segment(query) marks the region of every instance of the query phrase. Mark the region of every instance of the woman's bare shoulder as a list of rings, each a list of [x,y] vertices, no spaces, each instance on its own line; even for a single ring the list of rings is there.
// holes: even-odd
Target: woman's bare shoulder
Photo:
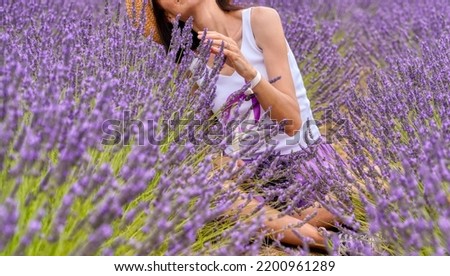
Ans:
[[[278,17],[278,11],[275,9],[270,7],[264,6],[253,6],[252,9],[252,14],[255,15],[260,15],[258,16],[266,15],[264,16],[277,15]]]
[[[283,38],[284,34],[281,19],[278,11],[272,8],[263,6],[252,7],[251,19],[252,29],[255,36],[257,42],[260,47],[264,44],[274,38]]]
[[[253,27],[262,26],[267,26],[267,24],[281,22],[280,16],[277,10],[273,8],[264,6],[254,6],[256,7],[252,7],[252,11],[251,16],[252,24],[255,23]]]

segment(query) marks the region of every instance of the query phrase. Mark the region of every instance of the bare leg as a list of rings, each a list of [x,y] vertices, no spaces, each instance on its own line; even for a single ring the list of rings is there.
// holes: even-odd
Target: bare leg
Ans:
[[[333,228],[335,224],[335,222],[339,222],[339,221],[333,214],[323,207],[319,205],[319,207],[310,207],[306,209],[301,211],[301,213],[297,213],[292,215],[292,217],[293,217],[300,220],[305,220],[305,218],[314,213],[316,213],[316,215],[309,220],[308,223],[316,227]],[[318,205],[317,203],[316,206]]]
[[[314,244],[309,244],[310,248],[325,249],[325,241],[318,231],[316,227],[308,223],[307,223],[300,227],[293,227],[291,226],[300,224],[302,221],[292,216],[285,215],[279,218],[280,213],[279,211],[269,206],[264,206],[260,211],[265,217],[265,227],[273,234],[281,234],[284,236],[280,240],[281,242],[292,245],[299,246],[303,245],[303,241],[297,234],[301,236],[310,238],[314,240]],[[253,214],[257,207],[260,203],[255,200],[251,200],[243,209],[242,206],[248,201],[240,198],[233,204],[230,211],[237,210],[240,206],[242,209],[240,215],[245,216]],[[290,225],[292,229],[285,229],[289,227]],[[294,234],[294,229],[298,233]],[[242,196],[246,193],[241,192]]]
[[[285,215],[278,219],[280,212],[268,206],[265,206],[264,209],[266,217],[266,221],[265,224],[267,228],[278,233],[282,233],[284,237],[280,241],[288,244],[295,245],[302,245],[302,240],[298,236],[299,233],[302,236],[312,238],[315,243],[310,245],[311,248],[325,249],[325,241],[323,237],[319,234],[318,229],[309,223],[305,224],[299,228],[295,228],[286,230],[283,230],[283,228],[288,226],[300,223],[303,221],[291,216]],[[293,230],[295,230],[298,234],[296,235]]]
[[[325,239],[320,234],[315,226],[309,223],[304,224],[300,227],[291,227],[302,223],[302,219],[301,219],[286,215],[279,217],[280,212],[269,206],[264,206],[260,211],[265,217],[265,226],[272,234],[282,234],[283,236],[280,241],[287,244],[299,246],[303,245],[303,241],[297,234],[301,236],[310,238],[315,242],[308,245],[312,248],[325,250]],[[254,199],[247,203],[248,202],[240,197],[234,203],[228,212],[232,212],[242,208],[241,211],[240,216],[247,216],[253,214],[260,203]],[[214,162],[219,168],[224,166],[229,159],[224,158],[220,158]],[[225,188],[230,189],[231,181],[225,184]],[[245,198],[247,198],[246,193],[242,191],[238,192]],[[243,161],[239,159],[237,166],[243,166]],[[243,209],[241,205],[245,205]]]

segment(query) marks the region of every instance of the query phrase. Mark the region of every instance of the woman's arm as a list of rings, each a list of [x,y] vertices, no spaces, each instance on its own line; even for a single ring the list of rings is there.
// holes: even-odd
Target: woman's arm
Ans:
[[[264,7],[256,7],[252,9],[251,23],[256,42],[259,47],[262,51],[269,79],[273,79],[281,75],[281,79],[272,84],[263,79],[253,90],[263,108],[265,109],[272,105],[272,119],[279,121],[285,119],[290,120],[290,125],[285,127],[285,132],[290,136],[295,135],[296,131],[300,129],[302,124],[300,114],[300,109],[296,96],[294,83],[288,59],[288,49],[284,32],[280,17],[275,9]],[[249,81],[256,76],[256,69],[253,74],[247,77],[245,81]]]
[[[271,119],[277,121],[288,120],[289,124],[285,126],[285,133],[293,137],[302,125],[299,106],[295,92],[295,88],[290,69],[288,58],[288,50],[284,33],[280,17],[275,9],[264,7],[256,7],[252,9],[251,22],[256,41],[264,56],[265,64],[269,78],[272,79],[281,76],[280,80],[271,85],[268,80],[262,80],[253,90],[261,105],[266,111],[271,105]],[[223,40],[227,49],[223,49],[227,59],[227,64],[232,67],[248,82],[252,80],[256,75],[256,70],[247,60],[241,52],[239,47],[234,40],[219,33],[215,32],[208,32],[205,38],[213,39],[212,53],[218,54]],[[199,31],[199,38],[203,33]]]

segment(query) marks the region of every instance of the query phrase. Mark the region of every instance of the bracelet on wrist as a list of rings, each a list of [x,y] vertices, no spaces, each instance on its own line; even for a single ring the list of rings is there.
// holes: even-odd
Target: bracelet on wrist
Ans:
[[[260,72],[258,71],[256,71],[257,73],[255,77],[250,81],[250,85],[249,89],[245,92],[245,95],[250,95],[254,94],[253,89],[261,82],[262,78],[262,76]]]

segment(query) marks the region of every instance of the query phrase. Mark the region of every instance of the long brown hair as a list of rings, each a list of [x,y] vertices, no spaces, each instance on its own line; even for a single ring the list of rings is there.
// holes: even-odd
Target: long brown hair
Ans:
[[[173,26],[171,22],[166,18],[165,13],[161,6],[159,4],[157,0],[152,0],[153,7],[153,11],[156,21],[157,30],[162,40],[163,45],[167,51],[169,50],[172,37],[172,32]],[[221,9],[226,12],[236,11],[242,9],[242,7],[232,4],[232,0],[216,0],[216,2]],[[199,46],[200,42],[201,41],[197,38],[197,34],[192,30],[192,37],[193,41],[191,49],[194,50]],[[179,28],[184,28],[185,24],[183,21],[179,21]]]

